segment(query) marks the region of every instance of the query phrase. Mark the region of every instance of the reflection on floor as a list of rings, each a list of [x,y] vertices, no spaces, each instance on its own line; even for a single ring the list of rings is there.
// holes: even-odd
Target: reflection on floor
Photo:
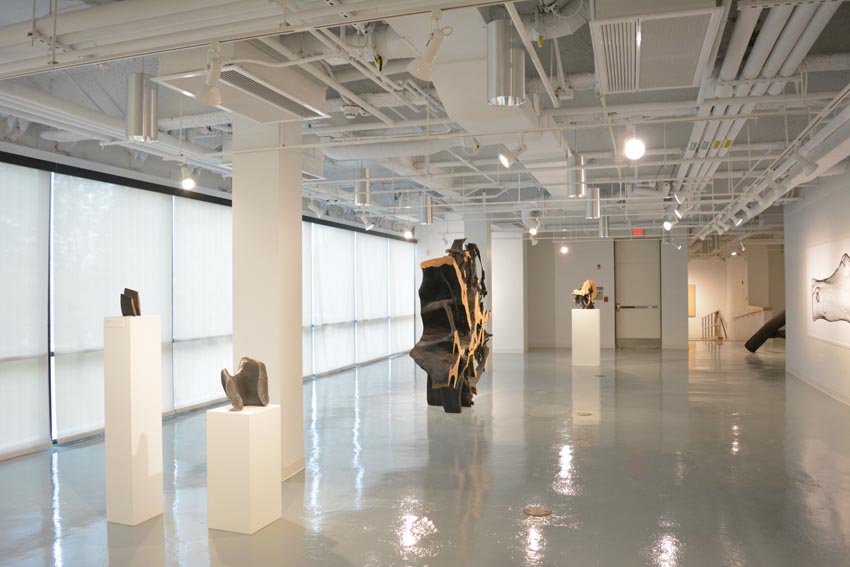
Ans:
[[[168,421],[164,429],[166,514],[134,528],[105,524],[103,442],[98,440],[0,463],[0,563],[7,565],[342,565],[365,566],[404,565],[691,565],[847,565],[850,561],[850,409],[784,374],[782,352],[747,353],[739,346],[698,343],[688,352],[606,351],[601,369],[571,369],[568,351],[544,351],[495,357],[493,374],[484,377],[475,407],[458,415],[425,406],[425,379],[407,357],[304,383],[306,472],[283,484],[284,518],[251,537],[206,530],[204,417],[201,413]],[[554,509],[550,517],[530,519],[521,512],[527,504],[541,504]]]

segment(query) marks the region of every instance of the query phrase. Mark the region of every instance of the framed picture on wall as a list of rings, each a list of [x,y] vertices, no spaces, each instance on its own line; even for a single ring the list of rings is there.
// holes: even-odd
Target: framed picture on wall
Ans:
[[[850,238],[839,241],[830,242],[811,247],[807,250],[807,275],[809,279],[806,320],[808,333],[810,337],[848,348],[850,348]]]

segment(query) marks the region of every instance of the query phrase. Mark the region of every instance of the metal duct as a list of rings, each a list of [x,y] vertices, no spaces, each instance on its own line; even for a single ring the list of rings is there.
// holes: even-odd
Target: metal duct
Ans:
[[[358,180],[355,184],[355,205],[360,206],[371,206],[371,190],[370,171],[366,168],[361,168],[357,170],[357,176]]]
[[[583,177],[584,171],[582,169],[580,174],[579,169],[575,169],[576,162],[576,158],[575,154],[570,153],[566,158],[567,169],[566,174],[567,196],[570,198],[576,198],[582,190],[579,179]]]
[[[493,20],[487,24],[487,94],[489,104],[497,106],[520,106],[526,101],[525,76],[525,52],[510,20]]]
[[[580,185],[579,185],[581,197],[588,197],[588,189],[587,185],[586,178],[587,173],[585,167],[585,156],[580,154],[579,158],[579,162],[581,167],[579,176],[580,178]]]
[[[585,216],[586,220],[591,220],[600,218],[601,214],[600,187],[594,187],[589,189],[589,193],[586,197],[585,206]]]
[[[433,224],[433,209],[432,196],[429,194],[425,194],[424,199],[424,203],[422,220],[422,224],[427,225]]]
[[[331,146],[322,148],[324,155],[329,158],[336,161],[375,159],[402,158],[412,156],[422,156],[431,155],[454,147],[465,146],[471,138],[456,138],[452,139],[441,139],[421,141],[393,142],[365,145],[341,145],[337,147]]]
[[[599,238],[609,238],[609,228],[608,217],[599,216]]]
[[[158,132],[156,113],[157,108],[156,85],[150,81],[147,75],[140,73],[131,73],[128,78],[127,106],[126,117],[126,135],[128,140],[134,142],[151,142],[157,140]]]

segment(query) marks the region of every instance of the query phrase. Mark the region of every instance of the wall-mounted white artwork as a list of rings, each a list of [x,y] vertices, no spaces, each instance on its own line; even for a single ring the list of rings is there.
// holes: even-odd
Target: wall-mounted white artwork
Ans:
[[[807,322],[808,336],[844,347],[850,348],[850,239],[846,239],[810,247],[807,254],[807,274],[810,284],[806,318]]]

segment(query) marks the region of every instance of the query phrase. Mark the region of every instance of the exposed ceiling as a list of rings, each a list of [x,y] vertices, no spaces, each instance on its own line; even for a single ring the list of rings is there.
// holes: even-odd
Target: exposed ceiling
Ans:
[[[9,0],[0,17],[0,142],[124,169],[179,183],[181,161],[188,163],[204,191],[230,193],[231,116],[236,111],[263,120],[291,120],[294,107],[323,114],[303,124],[305,214],[327,214],[354,222],[363,210],[355,204],[355,187],[368,169],[372,196],[370,219],[394,231],[423,221],[427,195],[435,218],[488,218],[498,230],[525,231],[531,223],[542,225],[538,239],[599,239],[602,221],[587,217],[596,187],[609,237],[628,237],[633,229],[689,247],[692,256],[724,254],[742,243],[776,246],[782,235],[781,206],[816,188],[818,177],[844,172],[849,151],[844,125],[850,80],[850,6],[842,2],[724,2],[709,0],[532,0],[507,5],[490,1],[303,0],[284,4],[262,0],[124,0],[119,2],[60,0],[55,18],[48,0],[33,2]],[[523,36],[527,101],[520,107],[487,106],[487,22],[506,18]],[[157,142],[128,143],[124,134],[128,76],[140,71],[157,80]],[[438,52],[430,82],[415,77],[406,70],[437,28],[450,28]],[[180,91],[196,91],[206,78],[211,57],[223,61],[222,104],[213,108]],[[636,162],[625,158],[622,145],[632,132],[646,142],[647,154]],[[499,163],[499,155],[522,145],[527,148],[508,170]],[[669,234],[661,226],[665,220],[675,224]]]

